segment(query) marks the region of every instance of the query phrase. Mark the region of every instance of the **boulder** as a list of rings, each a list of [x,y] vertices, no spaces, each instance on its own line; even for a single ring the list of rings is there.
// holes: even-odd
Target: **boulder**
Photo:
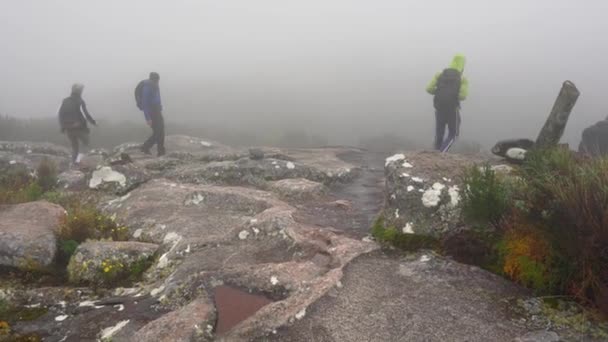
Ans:
[[[134,164],[125,164],[127,165],[103,166],[98,168],[92,172],[88,184],[89,188],[106,191],[114,194],[121,195],[125,194],[140,185],[148,181],[151,177],[148,173],[146,169],[141,166]]]
[[[386,181],[385,196],[385,205],[383,213],[387,227],[393,227],[404,233],[425,235],[439,237],[454,231],[461,226],[459,207],[462,173],[468,167],[484,162],[480,157],[451,154],[443,154],[435,152],[417,152],[395,155],[386,159],[385,170]]]
[[[506,140],[502,140],[496,143],[492,149],[492,153],[496,155],[504,158],[508,158],[508,152],[514,148],[526,150],[526,151],[532,149],[535,144],[532,140],[526,139],[510,139]]]
[[[169,313],[147,324],[136,332],[131,340],[135,342],[146,342],[150,341],[165,342],[184,342],[204,340],[210,340],[213,327],[215,323],[215,308],[206,298],[200,297],[182,308]]]
[[[142,273],[160,246],[150,243],[134,242],[89,241],[78,246],[68,265],[68,273],[70,281],[77,283],[90,283],[101,284],[112,283],[118,280],[125,279],[132,275],[136,276]]]
[[[54,260],[57,248],[55,234],[65,214],[65,210],[59,206],[43,201],[14,205],[0,206],[0,265],[15,267],[27,270],[36,269],[42,269],[52,264]]]
[[[287,199],[304,200],[308,200],[316,198],[322,195],[326,190],[323,184],[305,179],[298,178],[296,179],[286,179],[273,182],[270,183],[270,190],[278,194],[282,197]]]

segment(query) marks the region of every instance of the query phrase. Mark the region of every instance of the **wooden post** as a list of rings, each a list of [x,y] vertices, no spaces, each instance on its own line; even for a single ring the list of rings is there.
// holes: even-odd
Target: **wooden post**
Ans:
[[[571,112],[580,94],[580,93],[574,84],[567,80],[563,85],[552,110],[545,124],[541,130],[536,141],[536,148],[546,148],[556,146],[559,142],[563,134]]]

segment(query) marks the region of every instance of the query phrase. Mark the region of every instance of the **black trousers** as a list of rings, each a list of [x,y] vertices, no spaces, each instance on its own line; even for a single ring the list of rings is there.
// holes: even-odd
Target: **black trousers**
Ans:
[[[149,150],[152,146],[157,145],[157,150],[159,154],[164,154],[165,152],[164,142],[165,138],[165,133],[164,120],[161,112],[156,113],[151,113],[150,116],[152,122],[151,127],[153,132],[152,134],[143,145],[143,150]]]
[[[453,109],[444,110],[436,110],[436,128],[434,148],[439,151],[443,152],[447,152],[454,142],[459,134],[460,124],[460,114],[458,108]],[[448,129],[448,136],[444,139],[445,135],[446,125]]]
[[[88,129],[82,128],[78,128],[74,129],[67,129],[66,132],[71,144],[72,150],[72,162],[75,163],[77,159],[79,152],[79,145],[80,141],[84,146],[89,146],[89,133]]]

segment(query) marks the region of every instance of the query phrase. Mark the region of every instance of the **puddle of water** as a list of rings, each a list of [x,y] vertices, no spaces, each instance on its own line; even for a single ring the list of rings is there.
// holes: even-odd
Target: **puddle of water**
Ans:
[[[222,285],[215,288],[214,294],[214,298],[218,314],[218,318],[216,328],[216,334],[220,335],[227,332],[239,323],[251,316],[261,308],[273,301],[261,295],[251,294],[229,286]]]

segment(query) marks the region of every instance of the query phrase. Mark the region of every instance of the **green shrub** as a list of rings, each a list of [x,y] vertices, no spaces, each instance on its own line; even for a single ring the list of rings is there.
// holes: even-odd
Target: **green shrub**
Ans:
[[[86,241],[88,239],[110,239],[114,241],[126,241],[129,237],[127,227],[119,225],[111,218],[103,214],[92,205],[83,204],[67,208],[68,213],[60,227],[59,234],[60,240],[65,241],[73,240],[79,243]]]
[[[421,249],[431,249],[435,250],[439,249],[439,241],[433,237],[415,234],[405,234],[392,227],[385,227],[384,219],[380,216],[375,222],[372,228],[372,235],[377,241],[390,244],[391,245],[405,251],[415,251]]]
[[[39,165],[34,176],[23,166],[10,167],[0,175],[0,204],[16,204],[34,201],[41,199],[44,193],[53,189],[57,182],[55,165],[50,160],[44,159]]]
[[[466,220],[473,223],[489,223],[496,227],[499,225],[500,221],[510,208],[511,198],[509,190],[505,183],[501,181],[494,171],[488,166],[480,167],[474,166],[466,170],[463,180],[462,202],[462,211]]]
[[[47,192],[55,188],[57,181],[57,172],[54,163],[49,160],[45,158],[39,164],[36,171],[37,180],[36,182],[39,186],[43,192]]]

